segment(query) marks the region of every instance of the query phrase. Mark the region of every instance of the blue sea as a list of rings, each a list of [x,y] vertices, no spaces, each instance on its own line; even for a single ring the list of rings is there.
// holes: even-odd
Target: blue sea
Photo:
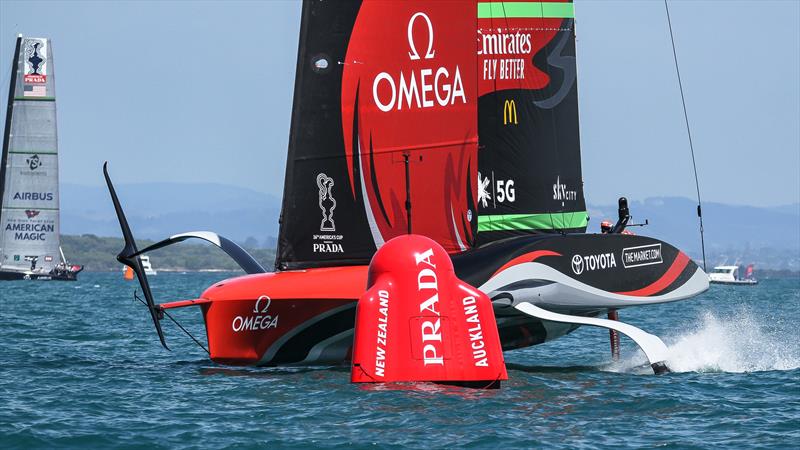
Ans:
[[[704,448],[798,448],[800,431],[800,279],[766,280],[756,287],[713,286],[702,296],[678,303],[622,310],[621,319],[662,337],[670,349],[669,365],[674,373],[654,376],[636,346],[623,336],[621,361],[611,361],[607,330],[585,327],[555,342],[506,353],[510,379],[500,390],[486,391],[422,384],[390,389],[349,384],[348,368],[232,368],[211,363],[204,352],[170,322],[163,321],[171,351],[161,348],[146,309],[133,299],[134,283],[123,281],[120,273],[82,273],[78,282],[1,282],[0,287],[0,448],[215,448],[238,447],[298,448],[320,447],[437,448],[627,447]],[[196,297],[210,284],[230,275],[215,273],[162,273],[152,279],[157,299],[163,301]],[[199,310],[187,309],[174,314],[191,332],[204,340],[204,328]]]

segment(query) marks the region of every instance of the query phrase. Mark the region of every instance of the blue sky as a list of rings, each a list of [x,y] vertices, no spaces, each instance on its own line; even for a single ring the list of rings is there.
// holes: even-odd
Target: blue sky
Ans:
[[[62,182],[100,186],[102,161],[109,160],[117,182],[218,182],[280,195],[283,184],[301,3],[292,1],[234,2],[44,2],[3,0],[0,4],[0,92],[5,102],[15,35],[49,36],[53,41],[57,89]],[[725,1],[670,1],[670,8],[704,200],[763,206],[800,202],[800,1]],[[612,203],[620,194],[636,200],[654,196],[694,196],[693,175],[663,1],[577,1],[576,16],[582,151],[586,199],[592,203]]]

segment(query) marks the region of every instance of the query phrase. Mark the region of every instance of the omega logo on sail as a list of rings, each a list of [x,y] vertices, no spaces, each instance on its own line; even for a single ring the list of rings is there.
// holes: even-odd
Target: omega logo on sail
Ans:
[[[451,78],[451,71],[444,67],[440,67],[435,70],[435,75],[433,68],[426,68],[408,71],[400,71],[396,78],[386,72],[381,72],[375,77],[372,89],[373,99],[377,107],[383,112],[388,112],[394,109],[401,110],[404,106],[409,109],[414,108],[431,108],[437,104],[441,106],[453,105],[458,98],[463,104],[467,103],[459,67],[456,65]],[[411,61],[420,60],[420,55],[413,37],[413,31],[414,25],[418,18],[427,24],[428,38],[427,49],[422,59],[427,60],[434,59],[435,53],[433,47],[434,37],[433,26],[429,17],[424,12],[416,12],[409,21],[407,33],[410,50],[408,54]],[[379,96],[379,89],[382,85],[388,87],[390,95]]]

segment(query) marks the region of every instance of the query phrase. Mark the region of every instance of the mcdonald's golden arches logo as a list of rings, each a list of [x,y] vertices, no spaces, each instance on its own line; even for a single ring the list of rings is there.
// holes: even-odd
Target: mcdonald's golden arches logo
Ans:
[[[503,108],[503,121],[505,126],[510,123],[515,125],[518,124],[517,112],[515,100],[505,100]]]

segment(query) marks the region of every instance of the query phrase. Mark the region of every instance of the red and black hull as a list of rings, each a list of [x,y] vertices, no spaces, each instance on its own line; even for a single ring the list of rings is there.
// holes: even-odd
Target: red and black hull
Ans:
[[[503,350],[510,350],[538,344],[563,336],[578,326],[543,321],[526,315],[511,306],[520,302],[530,302],[552,310],[592,316],[621,307],[678,300],[702,292],[709,285],[697,283],[698,277],[706,275],[687,256],[668,244],[651,238],[623,235],[547,235],[515,238],[472,250],[453,258],[457,275],[477,287],[492,297]],[[196,305],[202,308],[206,325],[211,359],[218,363],[234,365],[309,365],[342,363],[350,359],[357,300],[367,287],[367,265],[249,275],[222,281],[207,289],[199,299],[163,304],[164,309]],[[585,256],[593,254],[613,254],[615,265],[601,268],[591,262],[577,275],[571,262],[578,250]],[[649,246],[662,249],[641,254],[653,259],[632,261],[624,252]],[[530,277],[509,282],[511,275]]]

